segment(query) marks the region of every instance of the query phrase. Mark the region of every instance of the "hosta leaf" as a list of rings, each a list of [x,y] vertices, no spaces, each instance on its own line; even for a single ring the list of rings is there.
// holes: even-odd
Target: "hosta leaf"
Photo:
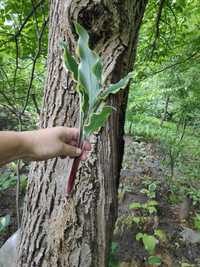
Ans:
[[[100,112],[96,113],[92,113],[90,117],[88,125],[85,125],[84,128],[84,136],[87,137],[91,135],[93,133],[99,130],[104,125],[107,120],[113,109],[112,107],[108,106],[104,106]]]
[[[101,69],[100,64],[100,60],[97,54],[96,54],[91,50],[90,49],[88,44],[89,38],[89,36],[87,32],[79,23],[75,24],[76,31],[79,36],[77,47],[77,52],[80,59],[80,61],[78,69],[78,80],[85,91],[86,94],[88,94],[89,103],[89,107],[90,109],[93,105],[95,101],[97,95],[100,89],[99,79],[101,71],[99,70]]]
[[[102,74],[102,70],[103,68],[102,63],[100,58],[99,58],[96,63],[93,67],[93,72],[97,78],[100,84],[101,84]]]
[[[74,58],[71,55],[69,51],[66,43],[65,42],[61,42],[61,45],[64,49],[64,65],[66,69],[72,73],[74,81],[78,81],[78,65]]]
[[[142,207],[142,204],[138,202],[134,202],[129,205],[129,209],[138,209]]]
[[[130,73],[129,73],[126,77],[122,79],[118,82],[114,84],[109,85],[105,90],[100,93],[99,97],[104,100],[106,100],[107,97],[111,94],[116,94],[120,89],[124,89],[128,84],[129,80],[132,78],[133,74],[132,72]]]
[[[158,202],[154,200],[151,200],[146,203],[148,207],[149,206],[158,206]]]
[[[151,215],[152,214],[157,212],[157,210],[154,206],[150,206],[149,208],[148,206],[148,211]]]
[[[150,253],[153,253],[155,250],[156,245],[158,242],[158,240],[152,235],[150,235],[144,234],[142,239],[143,241],[144,246],[146,250]]]
[[[134,223],[139,224],[141,220],[141,218],[139,217],[133,217],[133,219],[132,219]]]
[[[81,104],[80,106],[81,108],[81,112],[83,116],[83,119],[86,115],[87,116],[89,105],[89,101],[88,96],[82,86],[78,83],[76,89],[76,90],[79,94],[79,100]]]
[[[161,258],[157,256],[150,256],[148,259],[148,263],[152,265],[160,266],[162,262]]]

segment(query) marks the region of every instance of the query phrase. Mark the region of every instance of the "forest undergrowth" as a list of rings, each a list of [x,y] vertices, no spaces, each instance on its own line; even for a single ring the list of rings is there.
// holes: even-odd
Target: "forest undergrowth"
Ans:
[[[197,148],[199,142],[198,133],[192,134],[192,129],[188,128],[185,134],[185,139],[179,149],[173,144],[172,149],[176,156],[172,157],[169,150],[169,144],[176,132],[176,124],[167,122],[160,126],[160,120],[147,116],[143,115],[143,121],[136,116],[133,121],[131,130],[128,122],[126,130],[130,132],[125,139],[125,151],[118,198],[119,200],[118,218],[116,223],[112,247],[112,253],[110,266],[131,267],[153,266],[186,267],[200,266],[200,259],[199,255],[200,243],[200,211],[199,207],[200,201],[200,191],[198,163],[200,159]],[[191,167],[191,162],[195,165]],[[171,160],[173,160],[173,166]]]

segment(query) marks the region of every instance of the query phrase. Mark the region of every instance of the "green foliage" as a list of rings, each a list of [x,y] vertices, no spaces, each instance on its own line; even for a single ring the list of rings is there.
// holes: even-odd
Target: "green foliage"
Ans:
[[[136,235],[136,239],[137,241],[142,240],[142,241],[144,245],[145,250],[150,254],[153,254],[155,251],[156,246],[159,242],[153,235],[149,235],[145,233],[139,233]]]
[[[0,192],[3,192],[9,189],[10,188],[14,188],[12,187],[16,186],[17,181],[16,168],[14,161],[13,163],[9,165],[9,168],[8,168],[3,172],[0,174]],[[26,188],[27,184],[27,175],[24,175],[24,174],[20,176],[20,189],[22,193],[25,193]]]
[[[76,81],[78,81],[78,65],[75,60],[73,56],[72,57],[65,42],[61,42],[61,45],[64,49],[64,56],[63,54],[64,60],[64,65],[67,71],[69,70],[72,74],[73,75],[73,79]]]
[[[116,234],[119,233],[123,234],[126,229],[131,229],[132,227],[137,225],[139,228],[141,224],[143,224],[146,218],[142,216],[128,215],[123,215],[118,218],[116,223],[115,225],[115,229],[114,231]]]
[[[138,209],[143,207],[143,204],[142,204],[138,202],[134,202],[129,205],[129,209]]]
[[[186,263],[181,263],[181,267],[196,267],[194,264]]]
[[[103,110],[99,113],[93,113],[89,115],[89,119],[88,124],[86,124],[84,128],[84,132],[86,137],[88,136],[89,137],[93,132],[97,131],[100,127],[104,125],[107,120],[113,109],[113,108],[109,106],[105,106],[101,109]]]
[[[46,1],[41,1],[37,3],[34,1],[27,2],[23,0],[15,1],[17,0],[2,0],[0,7],[0,29],[1,33],[0,40],[0,104],[0,108],[6,110],[9,117],[14,116],[17,121],[12,125],[8,127],[16,130],[21,127],[27,129],[31,129],[35,128],[37,117],[40,108],[43,92],[42,94],[42,89],[44,81],[45,71],[45,66],[47,51],[47,32],[46,28],[47,18],[48,6]],[[6,129],[4,125],[2,125],[2,129]],[[19,128],[19,120],[21,125]]]
[[[111,249],[111,251],[109,261],[109,266],[107,267],[119,267],[119,264],[115,257],[116,251],[117,253],[118,246],[116,242],[112,242]]]
[[[161,258],[157,256],[150,256],[148,259],[148,264],[150,264],[156,266],[160,266],[162,262]]]
[[[76,23],[75,26],[76,31],[79,37],[77,45],[76,53],[80,63],[76,63],[75,59],[71,56],[67,46],[65,43],[61,43],[64,49],[64,62],[65,68],[71,72],[75,81],[78,83],[76,89],[79,94],[81,115],[80,124],[81,134],[83,137],[83,139],[87,139],[92,133],[97,131],[104,125],[112,111],[113,108],[105,105],[105,101],[110,94],[114,94],[127,86],[129,81],[132,76],[132,73],[128,74],[125,78],[121,79],[118,83],[109,85],[106,89],[103,83],[104,80],[102,72],[103,67],[100,59],[98,55],[89,48],[89,36],[87,32],[80,24]]]
[[[139,38],[137,61],[135,65],[134,81],[131,85],[126,116],[125,132],[132,136],[136,140],[156,143],[154,146],[162,159],[162,168],[165,172],[165,177],[162,177],[162,184],[167,183],[168,193],[166,196],[171,204],[176,204],[183,201],[186,196],[190,198],[198,213],[193,219],[194,228],[198,230],[199,225],[200,181],[199,177],[200,169],[200,119],[200,89],[200,77],[199,46],[200,36],[198,26],[200,22],[199,14],[200,10],[199,2],[197,0],[191,1],[185,1],[178,0],[174,1],[165,1],[160,20],[157,25],[155,13],[157,13],[161,1],[149,1]],[[157,190],[159,190],[158,185],[148,181],[142,191],[150,199],[155,199]],[[146,216],[146,211],[142,203],[132,203],[130,206],[136,216],[140,211],[140,218]],[[154,229],[154,238],[162,242],[166,242],[166,234],[160,229]],[[161,259],[153,254],[147,260],[148,264],[157,265],[161,265]],[[142,227],[140,219],[140,234],[137,238],[143,241],[144,232],[148,235],[152,236],[152,231],[146,232],[145,227]]]
[[[143,209],[149,212],[149,214],[152,214],[157,212],[156,206],[158,205],[157,201],[153,200],[149,200],[151,201],[148,201],[145,203],[134,202],[129,205],[129,209]]]
[[[155,236],[159,238],[160,241],[165,242],[166,242],[167,238],[165,232],[163,230],[159,229],[155,229],[154,234]]]
[[[0,192],[3,191],[7,190],[7,189],[16,185],[16,177],[13,173],[9,172],[4,172],[4,173],[0,175]]]
[[[196,188],[190,185],[191,186],[189,186],[185,188],[182,186],[184,189],[185,194],[192,200],[192,204],[195,206],[199,205],[200,203],[200,188]],[[180,182],[179,185],[181,184]]]
[[[200,231],[200,214],[197,214],[197,212],[194,218],[193,217],[194,223],[194,228],[199,231]]]
[[[180,1],[173,1],[164,6],[161,19],[159,23],[159,36],[157,36],[156,45],[153,52],[152,47],[155,37],[152,33],[156,23],[154,15],[158,7],[158,3],[150,1],[145,16],[139,40],[138,57],[136,64],[135,78],[130,90],[125,129],[127,133],[132,134],[139,139],[144,139],[148,141],[159,143],[160,152],[164,155],[163,160],[164,164],[171,169],[169,175],[173,178],[170,182],[170,188],[175,182],[179,192],[171,194],[171,201],[175,201],[175,198],[179,198],[180,193],[186,194],[192,198],[194,204],[199,201],[198,193],[200,185],[198,182],[200,169],[199,161],[200,157],[200,130],[200,123],[199,119],[200,115],[200,104],[199,106],[200,93],[199,89],[200,85],[199,43],[200,37],[198,29],[199,15],[200,8],[197,0],[187,2],[187,6]]]
[[[146,194],[150,199],[154,199],[156,196],[157,185],[159,184],[159,181],[145,181],[142,183],[148,187],[142,189],[140,192]]]

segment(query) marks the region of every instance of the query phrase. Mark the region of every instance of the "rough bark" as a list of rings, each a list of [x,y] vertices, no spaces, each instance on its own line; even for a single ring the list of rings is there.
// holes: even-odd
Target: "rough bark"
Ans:
[[[71,160],[58,158],[44,162],[32,164],[27,192],[22,224],[22,235],[19,255],[18,266],[43,266],[88,267],[103,267],[107,266],[110,242],[117,213],[117,190],[123,153],[123,134],[124,120],[128,91],[128,89],[109,99],[109,102],[118,110],[113,113],[106,126],[100,134],[92,137],[93,150],[90,157],[81,167],[71,196],[66,198],[65,187],[71,164]],[[103,57],[104,69],[108,82],[116,82],[132,68],[135,57],[138,33],[145,8],[148,0],[120,0],[116,1],[106,0],[52,0],[50,7],[50,23],[48,61],[48,74],[45,89],[44,104],[41,119],[41,127],[50,127],[58,125],[78,126],[78,98],[73,89],[73,82],[63,69],[61,56],[62,52],[59,47],[59,40],[66,38],[73,52],[77,37],[74,32],[73,21],[78,21],[89,31],[91,39],[91,46]]]

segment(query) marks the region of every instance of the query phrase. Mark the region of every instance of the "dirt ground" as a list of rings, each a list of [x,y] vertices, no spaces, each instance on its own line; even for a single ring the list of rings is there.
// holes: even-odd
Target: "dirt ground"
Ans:
[[[177,204],[169,204],[169,189],[165,180],[168,170],[162,163],[163,157],[159,152],[156,144],[152,144],[134,141],[132,137],[126,137],[125,142],[125,152],[119,192],[119,198],[118,219],[116,223],[116,227],[113,241],[118,246],[114,255],[116,260],[120,263],[119,267],[135,267],[152,266],[175,267],[189,267],[200,266],[200,234],[192,229],[189,220],[190,216],[195,213],[190,201],[187,197]],[[162,263],[159,265],[152,265],[147,263],[147,260],[150,255],[144,248],[142,241],[136,241],[136,234],[140,232],[153,235],[156,229],[161,230],[165,237],[157,243],[154,255],[160,257]],[[156,213],[147,216],[147,213],[142,210],[130,210],[129,205],[134,202],[146,203],[149,199],[143,191],[145,182],[149,183],[156,182],[157,186],[154,200],[156,200],[158,204]],[[135,223],[132,219],[134,216],[148,219],[140,223]]]

